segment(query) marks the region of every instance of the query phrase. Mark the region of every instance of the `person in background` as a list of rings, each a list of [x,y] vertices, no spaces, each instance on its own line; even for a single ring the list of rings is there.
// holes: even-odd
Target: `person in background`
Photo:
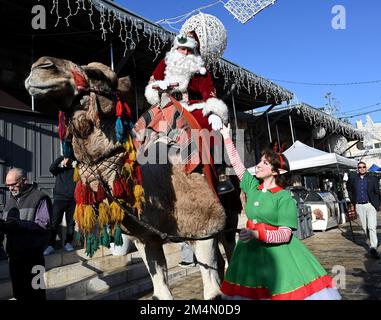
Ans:
[[[54,201],[53,204],[52,225],[51,234],[49,242],[49,246],[45,249],[44,254],[45,256],[49,255],[55,251],[55,244],[59,226],[62,221],[65,212],[66,224],[66,235],[64,247],[65,251],[70,252],[74,250],[74,248],[72,244],[74,236],[75,222],[73,218],[76,203],[74,197],[75,183],[73,179],[74,170],[73,165],[73,160],[64,156],[60,156],[52,163],[49,170],[56,178],[53,196]]]
[[[355,207],[360,219],[362,227],[365,233],[369,237],[370,243],[370,248],[369,252],[372,257],[376,259],[380,259],[380,255],[377,250],[378,240],[376,228],[377,228],[377,211],[379,210],[380,202],[380,193],[378,179],[375,177],[367,173],[367,168],[364,162],[360,161],[357,166],[358,174],[350,176],[346,184],[349,197],[351,202]]]
[[[50,219],[52,208],[51,201],[48,195],[38,190],[36,183],[29,184],[25,174],[22,169],[14,168],[7,173],[6,180],[6,185],[9,189],[10,193],[10,197],[7,201],[4,210],[0,215],[0,239],[4,234],[6,237],[6,250],[9,260],[9,268],[13,291],[14,298],[18,300],[46,300],[46,292],[44,285],[34,286],[33,278],[37,276],[37,273],[34,269],[35,266],[45,267],[45,263],[43,251],[48,241],[49,235]]]
[[[297,212],[296,203],[289,192],[283,189],[288,185],[289,177],[289,166],[287,158],[282,154],[269,149],[262,152],[261,162],[257,163],[255,176],[251,175],[243,165],[232,141],[227,127],[223,126],[222,133],[230,161],[241,183],[241,189],[247,196],[245,211],[248,218],[246,228],[241,229],[238,241],[221,286],[223,297],[227,299],[252,299],[259,300],[263,299],[278,300],[337,300],[341,298],[333,280],[303,243],[292,235],[292,229],[297,229]]]

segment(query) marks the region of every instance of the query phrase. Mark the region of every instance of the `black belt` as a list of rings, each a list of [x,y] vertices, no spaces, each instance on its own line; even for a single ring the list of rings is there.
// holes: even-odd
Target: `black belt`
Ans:
[[[357,204],[366,204],[370,202],[368,201],[366,202],[357,202]]]

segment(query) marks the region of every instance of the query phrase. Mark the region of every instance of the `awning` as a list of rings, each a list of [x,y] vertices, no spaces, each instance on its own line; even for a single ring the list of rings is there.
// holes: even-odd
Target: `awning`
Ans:
[[[381,167],[380,167],[375,164],[373,164],[368,170],[368,171],[373,172],[379,172],[381,171]]]
[[[355,160],[346,158],[335,153],[328,153],[314,148],[306,145],[300,142],[301,141],[296,141],[293,145],[284,152],[284,154],[287,158],[289,162],[291,171],[296,171],[303,170],[303,172],[314,173],[326,171],[330,171],[337,170],[337,168],[344,169],[350,169],[357,168],[357,161]]]

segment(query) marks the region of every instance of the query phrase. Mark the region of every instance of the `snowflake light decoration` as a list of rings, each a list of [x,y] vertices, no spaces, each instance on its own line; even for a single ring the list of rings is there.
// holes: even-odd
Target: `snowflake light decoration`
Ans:
[[[242,23],[246,23],[249,20],[255,15],[267,7],[275,3],[276,0],[229,0],[224,6],[232,15]]]

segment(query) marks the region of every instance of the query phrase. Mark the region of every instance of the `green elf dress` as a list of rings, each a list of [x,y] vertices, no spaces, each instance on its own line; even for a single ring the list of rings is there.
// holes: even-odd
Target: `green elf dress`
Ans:
[[[246,242],[238,241],[221,287],[222,292],[225,298],[288,300],[317,299],[331,300],[341,298],[332,279],[303,243],[293,235],[288,243],[268,243],[255,239]],[[263,189],[263,185],[259,185],[259,181],[246,170],[241,181],[241,188],[248,195],[245,209],[247,217],[250,221],[276,227],[285,226],[291,229],[297,229],[297,212],[296,203],[289,192],[279,187],[268,190]]]

